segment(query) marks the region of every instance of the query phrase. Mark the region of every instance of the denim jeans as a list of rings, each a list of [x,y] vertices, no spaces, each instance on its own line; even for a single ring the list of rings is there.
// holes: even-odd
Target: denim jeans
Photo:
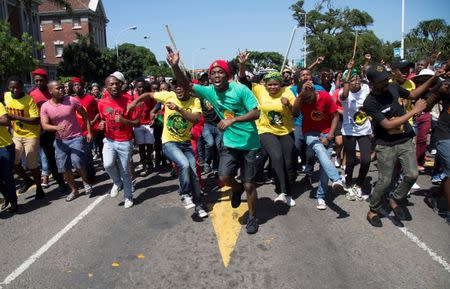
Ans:
[[[17,204],[17,197],[15,188],[15,184],[13,174],[14,163],[15,157],[15,148],[14,143],[10,145],[5,147],[0,147],[0,191],[4,196],[6,202],[13,204]]]
[[[304,135],[306,140],[306,144],[314,151],[318,159],[320,164],[319,177],[319,181],[318,188],[316,192],[316,198],[325,198],[326,193],[328,188],[328,182],[330,178],[334,182],[342,178],[334,165],[331,160],[332,148],[331,142],[326,148],[319,138],[326,138],[328,134],[323,134],[316,132],[309,132]]]
[[[202,134],[203,138],[205,142],[205,163],[211,164],[209,163],[212,161],[212,157],[214,146],[215,144],[219,152],[222,150],[223,146],[223,132],[222,132],[218,129],[216,125],[205,123],[204,126]]]
[[[106,171],[113,181],[114,184],[120,187],[123,183],[124,197],[128,199],[132,199],[132,186],[131,171],[130,167],[133,145],[132,141],[113,141],[115,140],[104,138],[103,155],[103,159],[104,167]]]
[[[294,134],[295,138],[295,147],[297,151],[298,156],[302,157],[301,158],[301,164],[297,164],[300,165],[305,165],[305,169],[304,172],[306,176],[311,177],[312,175],[315,161],[315,157],[314,152],[311,148],[310,146],[306,146],[305,138],[304,138],[302,130],[302,126],[296,125],[295,126]]]
[[[176,164],[179,170],[178,174],[179,176],[180,188],[179,195],[192,195],[193,202],[198,205],[200,203],[201,195],[199,183],[197,178],[196,167],[196,163],[192,147],[190,142],[168,142],[164,144],[162,149],[164,154],[168,159]]]
[[[47,176],[47,178],[50,174],[49,170],[49,166],[47,158],[43,149],[41,147],[40,149],[40,162],[41,164],[42,176]]]

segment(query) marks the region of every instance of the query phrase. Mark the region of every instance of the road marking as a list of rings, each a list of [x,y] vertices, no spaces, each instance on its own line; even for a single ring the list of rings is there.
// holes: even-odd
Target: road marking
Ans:
[[[431,257],[434,261],[438,262],[441,266],[443,266],[446,271],[450,273],[450,266],[446,260],[442,257],[438,255],[416,236],[407,229],[408,228],[402,227],[404,228],[397,228],[405,235],[420,248],[427,252]]]
[[[103,200],[109,195],[104,195],[99,197],[87,207],[75,218],[65,227],[55,235],[45,244],[39,249],[8,276],[6,277],[4,281],[0,283],[0,285],[5,285],[9,284],[19,276],[25,271],[39,258],[52,246],[72,228],[79,222],[88,214]]]
[[[247,203],[242,202],[239,207],[235,209],[231,207],[230,199],[231,191],[224,191],[227,189],[222,189],[221,196],[216,204],[210,204],[209,207],[211,220],[216,234],[219,250],[225,267],[228,267],[231,257],[232,252],[233,252],[239,236],[242,226],[239,222],[239,218],[243,216],[248,209]]]

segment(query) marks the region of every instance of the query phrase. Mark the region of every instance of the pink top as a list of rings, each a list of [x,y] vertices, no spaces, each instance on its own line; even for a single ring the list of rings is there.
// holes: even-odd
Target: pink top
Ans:
[[[82,137],[82,129],[77,120],[76,110],[82,108],[82,106],[78,100],[72,97],[65,96],[63,101],[59,104],[55,104],[50,100],[46,102],[42,105],[40,113],[41,117],[46,116],[49,120],[50,124],[55,125],[64,124],[65,128],[62,132],[56,132],[56,138],[62,140],[78,137]]]

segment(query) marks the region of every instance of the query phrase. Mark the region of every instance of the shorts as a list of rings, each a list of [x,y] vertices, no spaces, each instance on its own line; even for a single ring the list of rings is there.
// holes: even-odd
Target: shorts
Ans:
[[[440,140],[436,142],[436,146],[439,159],[441,167],[447,177],[450,177],[450,139],[443,139],[445,140]]]
[[[134,128],[134,131],[135,141],[137,145],[150,144],[154,144],[155,140],[154,136],[153,127],[150,127],[150,125],[141,125],[138,127]]]
[[[29,138],[17,137],[15,136],[12,138],[15,146],[15,159],[14,164],[19,165],[22,159],[22,155],[25,151],[25,156],[27,168],[31,170],[39,168],[40,152],[40,138]]]
[[[241,169],[240,179],[244,183],[254,183],[256,174],[256,156],[259,150],[245,150],[230,148],[224,146],[220,153],[219,169],[218,170],[219,176],[228,176],[235,177],[239,168]]]
[[[68,139],[64,140],[56,139],[54,143],[55,151],[55,155],[57,167],[59,173],[64,173],[69,170],[75,169],[79,169],[84,167],[85,159],[85,155],[83,149],[83,137],[75,137],[77,138]]]

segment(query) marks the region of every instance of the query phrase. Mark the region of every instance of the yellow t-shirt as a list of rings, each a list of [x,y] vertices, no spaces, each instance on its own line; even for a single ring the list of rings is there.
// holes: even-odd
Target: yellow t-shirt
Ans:
[[[3,148],[12,144],[12,139],[7,127],[5,126],[0,125],[0,148]],[[4,104],[0,102],[0,117],[1,117],[7,114]]]
[[[408,99],[399,98],[399,101],[401,105],[405,108],[405,111],[406,113],[412,110],[412,101]],[[416,89],[416,86],[414,82],[410,80],[406,80],[401,86],[407,90],[411,92],[412,90]],[[411,125],[413,125],[413,119],[412,117],[408,120]],[[392,82],[392,81],[393,80],[389,81]]]
[[[164,125],[162,137],[162,143],[171,142],[184,142],[190,140],[190,132],[193,124],[182,117],[182,116],[178,111],[171,110],[165,105],[164,120]],[[201,107],[200,102],[198,98],[190,98],[186,101],[180,101],[174,92],[161,91],[163,92],[156,92],[154,95],[154,99],[158,102],[165,104],[171,102],[178,106],[178,107],[193,113],[201,113]]]
[[[14,99],[11,92],[5,92],[5,103],[8,113],[24,117],[30,118],[39,117],[39,112],[36,104],[31,96],[26,93],[22,98],[18,99]],[[19,137],[28,138],[26,139],[39,138],[40,136],[40,124],[30,124],[22,122],[18,120],[11,120],[14,136]]]
[[[288,99],[290,104],[294,105],[295,96],[289,88],[285,87],[281,88],[280,92],[276,95],[272,97],[263,85],[256,84],[252,84],[252,90],[259,104],[258,108],[260,111],[260,116],[257,122],[256,122],[259,134],[266,133],[270,133],[276,135],[285,135],[291,133],[293,130],[293,119],[291,110],[286,106],[281,103],[281,97],[284,97]]]

